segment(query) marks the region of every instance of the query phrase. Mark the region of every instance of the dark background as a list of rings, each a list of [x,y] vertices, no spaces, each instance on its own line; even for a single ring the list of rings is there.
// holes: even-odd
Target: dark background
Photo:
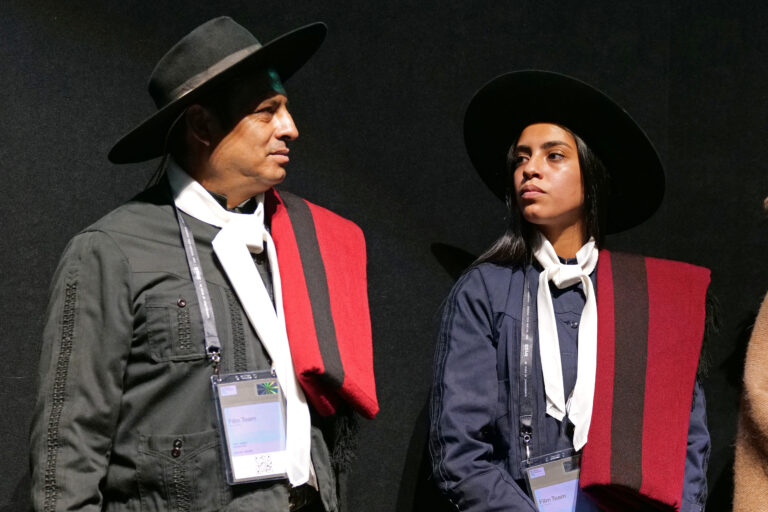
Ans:
[[[374,422],[365,422],[347,497],[352,510],[383,511],[428,510],[435,502],[424,464],[425,415],[438,310],[466,256],[480,253],[502,230],[504,209],[474,173],[462,145],[463,110],[475,90],[496,75],[513,69],[544,68],[573,75],[601,88],[624,106],[652,137],[667,168],[667,193],[661,210],[643,226],[608,239],[608,247],[705,265],[713,270],[712,289],[721,302],[721,330],[709,349],[712,370],[705,384],[713,446],[709,472],[710,510],[730,510],[732,456],[744,350],[752,320],[768,282],[762,198],[768,194],[765,139],[768,127],[767,7],[762,3],[666,2],[438,1],[228,1],[190,2],[4,1],[0,10],[0,161],[3,177],[0,204],[0,327],[0,456],[0,512],[22,510],[27,502],[27,436],[48,283],[66,240],[144,187],[154,163],[117,167],[105,159],[113,142],[154,110],[144,85],[156,61],[181,36],[210,17],[228,13],[264,41],[310,21],[326,21],[329,35],[316,57],[286,85],[301,138],[295,143],[286,187],[357,222],[368,236],[369,286],[381,413]]]

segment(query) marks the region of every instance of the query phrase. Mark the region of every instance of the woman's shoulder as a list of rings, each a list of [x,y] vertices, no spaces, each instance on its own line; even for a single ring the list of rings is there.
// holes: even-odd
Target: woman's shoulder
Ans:
[[[470,267],[465,274],[474,273],[485,279],[513,279],[517,276],[523,276],[525,268],[519,264],[488,262],[481,262]]]
[[[485,262],[469,267],[454,285],[451,296],[455,300],[461,297],[469,299],[481,299],[488,302],[494,310],[507,310],[509,301],[521,295],[513,290],[522,290],[524,281],[525,267],[518,265]]]

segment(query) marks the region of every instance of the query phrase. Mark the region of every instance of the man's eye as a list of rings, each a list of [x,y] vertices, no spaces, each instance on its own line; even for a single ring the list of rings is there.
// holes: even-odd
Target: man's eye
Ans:
[[[273,115],[276,111],[278,107],[271,103],[267,103],[261,105],[257,107],[254,113],[259,114],[264,114]]]

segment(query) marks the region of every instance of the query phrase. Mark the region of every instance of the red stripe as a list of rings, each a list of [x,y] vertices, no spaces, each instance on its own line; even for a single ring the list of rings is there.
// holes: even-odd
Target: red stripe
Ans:
[[[641,493],[655,498],[679,509],[682,492],[691,401],[705,321],[705,299],[709,278],[709,271],[700,267],[646,257],[649,303],[648,365],[646,372],[646,392],[643,416],[650,420],[643,423],[643,482]]]
[[[611,454],[611,417],[613,404],[614,350],[615,329],[614,322],[614,301],[611,260],[609,251],[600,251],[597,275],[598,339],[598,351],[593,409],[587,444],[584,449],[582,464],[582,478],[580,483],[582,487],[595,484],[606,484],[610,482]]]
[[[319,206],[308,203],[315,222],[316,234],[326,274],[332,314],[339,346],[339,353],[346,377],[339,393],[359,406],[358,410],[370,419],[378,412],[373,369],[373,354],[371,341],[362,344],[361,340],[372,340],[368,303],[365,250],[365,242],[362,231],[353,223]],[[354,345],[355,350],[345,350]]]

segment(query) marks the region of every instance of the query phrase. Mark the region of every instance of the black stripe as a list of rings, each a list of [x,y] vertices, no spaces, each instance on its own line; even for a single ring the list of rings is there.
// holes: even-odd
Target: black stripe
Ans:
[[[612,415],[611,448],[611,481],[639,491],[642,483],[642,440],[648,332],[648,297],[646,267],[642,256],[612,252],[611,257],[614,297],[615,343],[614,370],[614,389]]]
[[[341,387],[344,382],[344,372],[340,356],[330,302],[326,271],[322,259],[312,214],[307,203],[302,198],[281,190],[280,196],[285,207],[292,225],[298,248],[304,273],[306,285],[311,305],[319,348],[325,370],[319,376],[325,384],[335,387]]]

